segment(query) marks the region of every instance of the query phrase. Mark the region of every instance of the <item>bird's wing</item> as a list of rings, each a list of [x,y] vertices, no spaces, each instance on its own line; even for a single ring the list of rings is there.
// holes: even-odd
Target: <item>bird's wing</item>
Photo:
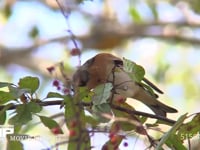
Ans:
[[[157,92],[161,94],[165,93],[162,91],[154,84],[147,79],[145,78],[143,78],[143,81]]]

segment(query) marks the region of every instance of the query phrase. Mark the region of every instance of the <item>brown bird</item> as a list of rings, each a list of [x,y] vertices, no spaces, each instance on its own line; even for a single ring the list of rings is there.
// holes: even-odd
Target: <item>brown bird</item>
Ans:
[[[140,101],[146,105],[157,115],[166,116],[166,113],[173,113],[177,112],[177,110],[164,104],[157,100],[158,96],[155,94],[150,93],[143,85],[132,80],[127,72],[124,71],[123,66],[123,60],[111,54],[105,53],[100,53],[95,56],[87,61],[77,70],[73,76],[73,81],[76,87],[77,86],[85,86],[90,90],[101,84],[106,83],[112,83],[115,94],[119,95],[125,98],[129,97]],[[159,93],[161,94],[164,93],[155,86],[155,85],[145,78],[142,80],[153,89]]]

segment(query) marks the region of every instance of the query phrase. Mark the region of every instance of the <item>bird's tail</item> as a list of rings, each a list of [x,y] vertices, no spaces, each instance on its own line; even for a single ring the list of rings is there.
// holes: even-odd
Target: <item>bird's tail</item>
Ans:
[[[137,96],[136,94],[134,98],[140,101],[149,107],[156,115],[160,115],[161,116],[166,117],[166,113],[176,113],[177,111],[177,110],[169,106],[168,106],[161,102],[156,99],[157,98],[153,96],[148,93],[148,92],[144,90],[140,90],[138,91],[142,93],[138,93]]]
[[[166,117],[166,113],[176,113],[177,111],[177,110],[160,102],[158,101],[157,100],[156,104],[153,104],[149,105],[151,104],[146,104],[156,115],[160,115],[161,116]]]

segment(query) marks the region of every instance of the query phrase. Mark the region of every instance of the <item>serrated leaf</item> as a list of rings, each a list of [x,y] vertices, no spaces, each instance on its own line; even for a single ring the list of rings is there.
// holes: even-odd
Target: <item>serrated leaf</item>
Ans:
[[[24,148],[23,149],[23,144],[19,141],[14,141],[8,140],[7,145],[7,150],[23,150]]]
[[[38,113],[42,110],[42,106],[41,106],[38,104],[34,102],[29,102],[27,105],[28,108],[30,112],[34,113]]]
[[[184,121],[187,117],[187,113],[179,117],[179,119],[177,121],[168,132],[165,133],[158,144],[157,145],[155,149],[156,150],[160,150],[161,149],[163,144],[171,137],[169,136],[175,134],[175,133],[180,126],[182,126],[182,125]]]
[[[39,79],[36,77],[27,76],[27,77],[22,78],[18,81],[20,82],[18,83],[20,88],[25,89],[30,89],[31,93],[31,94],[36,93],[34,92],[38,89],[39,85]]]
[[[111,91],[113,87],[111,83],[107,83],[99,85],[94,89],[93,93],[94,91],[94,96],[92,97],[93,101],[92,99],[94,105],[99,105],[105,103],[107,103],[109,98],[111,94]]]
[[[179,150],[187,150],[187,149],[183,144],[178,136],[174,134],[171,134],[169,138],[167,139],[166,144],[170,149]]]
[[[63,98],[63,95],[59,94],[61,93],[54,92],[50,92],[48,93],[46,98]]]
[[[123,58],[124,64],[124,69],[129,75],[133,80],[139,83],[140,83],[143,78],[144,78],[145,72],[144,68],[142,66],[138,65],[134,62],[133,62],[130,60]]]
[[[25,124],[31,120],[32,120],[32,115],[27,104],[20,104],[22,105],[18,105],[16,109],[17,114],[11,118],[10,117],[9,123],[15,125],[21,125]]]
[[[39,116],[42,123],[51,130],[52,129],[56,128],[59,129],[59,133],[62,134],[63,134],[63,132],[58,123],[52,119],[48,117],[44,116]]]
[[[112,116],[111,108],[109,104],[107,103],[103,103],[99,105],[94,105],[92,106],[92,110],[94,118],[95,118],[99,121],[102,122],[107,122],[111,120],[112,119],[104,117],[105,114]]]
[[[200,114],[196,114],[198,115],[195,115],[191,121],[187,123],[182,125],[179,130],[178,132],[178,136],[183,140],[187,139],[188,138],[192,138],[192,137],[197,135],[198,133],[199,135],[200,129],[200,125],[199,127],[200,119]]]

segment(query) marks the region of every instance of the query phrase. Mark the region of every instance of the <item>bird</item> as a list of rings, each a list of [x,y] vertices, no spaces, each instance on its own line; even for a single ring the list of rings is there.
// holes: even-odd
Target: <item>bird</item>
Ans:
[[[123,60],[120,58],[113,55],[109,53],[100,53],[86,61],[83,65],[80,66],[74,74],[72,79],[74,84],[74,86],[81,87],[85,86],[88,90],[92,90],[93,89],[99,85],[107,83],[112,83],[113,85],[113,91],[115,95],[119,95],[125,98],[132,98],[141,102],[151,109],[155,114],[160,116],[165,117],[167,113],[174,113],[179,112],[174,108],[170,107],[158,100],[158,96],[157,94],[153,94],[148,90],[141,84],[133,80],[128,73],[124,70],[123,65]],[[141,80],[145,83],[158,93],[163,94],[163,93],[160,89],[147,79],[145,77]],[[116,97],[118,96],[113,96]]]

